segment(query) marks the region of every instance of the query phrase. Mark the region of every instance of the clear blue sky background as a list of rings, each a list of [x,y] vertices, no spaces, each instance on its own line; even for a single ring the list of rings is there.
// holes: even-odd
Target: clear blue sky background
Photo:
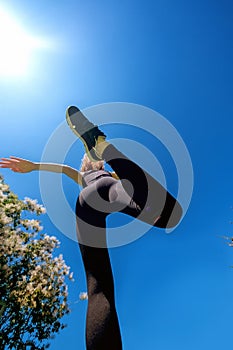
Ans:
[[[233,3],[229,0],[215,1],[206,0],[106,1],[71,1],[42,1],[11,0],[0,4],[17,18],[31,34],[44,37],[53,43],[52,47],[37,52],[32,59],[31,76],[18,78],[0,78],[0,117],[1,123],[0,156],[16,155],[39,161],[48,138],[64,119],[66,106],[76,103],[81,108],[113,101],[123,101],[147,106],[159,112],[173,124],[181,135],[189,149],[194,169],[195,183],[192,201],[187,214],[178,228],[170,236],[154,228],[136,242],[110,250],[116,285],[117,306],[125,350],[157,349],[161,350],[232,349],[233,297],[233,252],[220,236],[233,233],[229,220],[233,219],[232,204],[232,153],[233,139],[232,135],[233,49]],[[56,235],[61,242],[61,251],[74,272],[75,282],[70,287],[70,300],[72,312],[66,319],[68,327],[51,342],[51,350],[84,350],[84,335],[86,302],[77,302],[79,293],[86,289],[83,269],[77,243],[67,238],[57,230],[47,217],[43,217],[44,229],[50,234]],[[2,170],[5,180],[21,198],[27,196],[41,200],[37,173],[22,175]],[[65,191],[74,208],[78,189],[70,180],[64,181]],[[79,166],[83,146],[77,141],[77,156],[71,155],[69,161],[71,166]],[[114,134],[114,128],[107,131]]]

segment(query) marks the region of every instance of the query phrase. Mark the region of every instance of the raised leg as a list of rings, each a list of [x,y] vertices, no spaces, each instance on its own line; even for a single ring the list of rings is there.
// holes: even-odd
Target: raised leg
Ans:
[[[101,142],[99,148],[104,150],[102,152],[102,157],[111,167],[116,173],[122,181],[123,186],[127,193],[132,196],[133,201],[139,205],[141,212],[138,218],[154,226],[165,228],[173,227],[177,225],[181,218],[182,214],[182,209],[180,205],[172,195],[156,180],[144,170],[142,169],[135,163],[128,158],[112,145],[106,142]],[[122,180],[128,180],[125,182]]]
[[[140,216],[138,218],[152,225],[163,228],[168,228],[176,226],[180,220],[182,215],[182,209],[180,205],[172,195],[157,181],[146,172],[120,152],[112,145],[106,141],[105,136],[102,131],[88,120],[78,108],[74,106],[69,106],[66,112],[67,121],[73,132],[82,140],[89,158],[94,161],[104,159],[112,168],[117,174],[122,181],[125,190],[139,206],[141,210]],[[133,189],[133,196],[132,193],[132,187]]]

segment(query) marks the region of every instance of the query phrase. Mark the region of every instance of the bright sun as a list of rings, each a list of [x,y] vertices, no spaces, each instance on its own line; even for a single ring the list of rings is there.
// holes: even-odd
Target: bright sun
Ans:
[[[20,76],[24,75],[28,72],[32,56],[35,50],[42,46],[42,42],[36,38],[29,35],[19,23],[11,16],[6,12],[0,8],[0,46],[1,50],[0,55],[0,76]]]

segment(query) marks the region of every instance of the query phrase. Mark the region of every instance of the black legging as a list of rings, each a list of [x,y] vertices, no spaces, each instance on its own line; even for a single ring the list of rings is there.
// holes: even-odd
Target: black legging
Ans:
[[[175,226],[180,220],[182,213],[181,207],[171,195],[154,179],[146,172],[116,149],[113,145],[109,145],[104,151],[103,156],[105,160],[117,174],[121,181],[118,181],[110,177],[103,177],[88,186],[82,190],[77,201],[76,207],[77,225],[77,233],[81,252],[87,279],[88,299],[88,306],[86,322],[86,340],[87,350],[122,350],[121,338],[117,315],[115,307],[114,292],[114,286],[111,266],[106,243],[106,218],[108,214],[115,211],[119,211],[140,219],[154,226],[165,228]]]

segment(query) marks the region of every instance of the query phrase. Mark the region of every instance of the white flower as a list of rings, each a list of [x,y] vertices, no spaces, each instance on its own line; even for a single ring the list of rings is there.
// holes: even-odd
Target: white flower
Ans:
[[[45,214],[46,213],[46,209],[44,207],[40,206],[40,208],[41,214]]]
[[[7,199],[7,195],[3,193],[3,192],[0,188],[0,201],[3,201],[6,197]]]
[[[88,296],[87,292],[81,292],[79,295],[79,299],[82,300],[88,300]]]
[[[9,190],[9,186],[5,184],[2,184],[1,182],[0,187],[1,191],[4,192],[8,192]]]
[[[24,200],[25,203],[33,206],[37,205],[37,200],[33,200],[27,197],[25,197]]]
[[[0,222],[4,225],[10,224],[9,223],[13,220],[11,218],[5,215],[5,213],[1,213],[0,211]]]
[[[39,265],[37,265],[35,269],[36,271],[37,272],[41,270],[41,266]]]

